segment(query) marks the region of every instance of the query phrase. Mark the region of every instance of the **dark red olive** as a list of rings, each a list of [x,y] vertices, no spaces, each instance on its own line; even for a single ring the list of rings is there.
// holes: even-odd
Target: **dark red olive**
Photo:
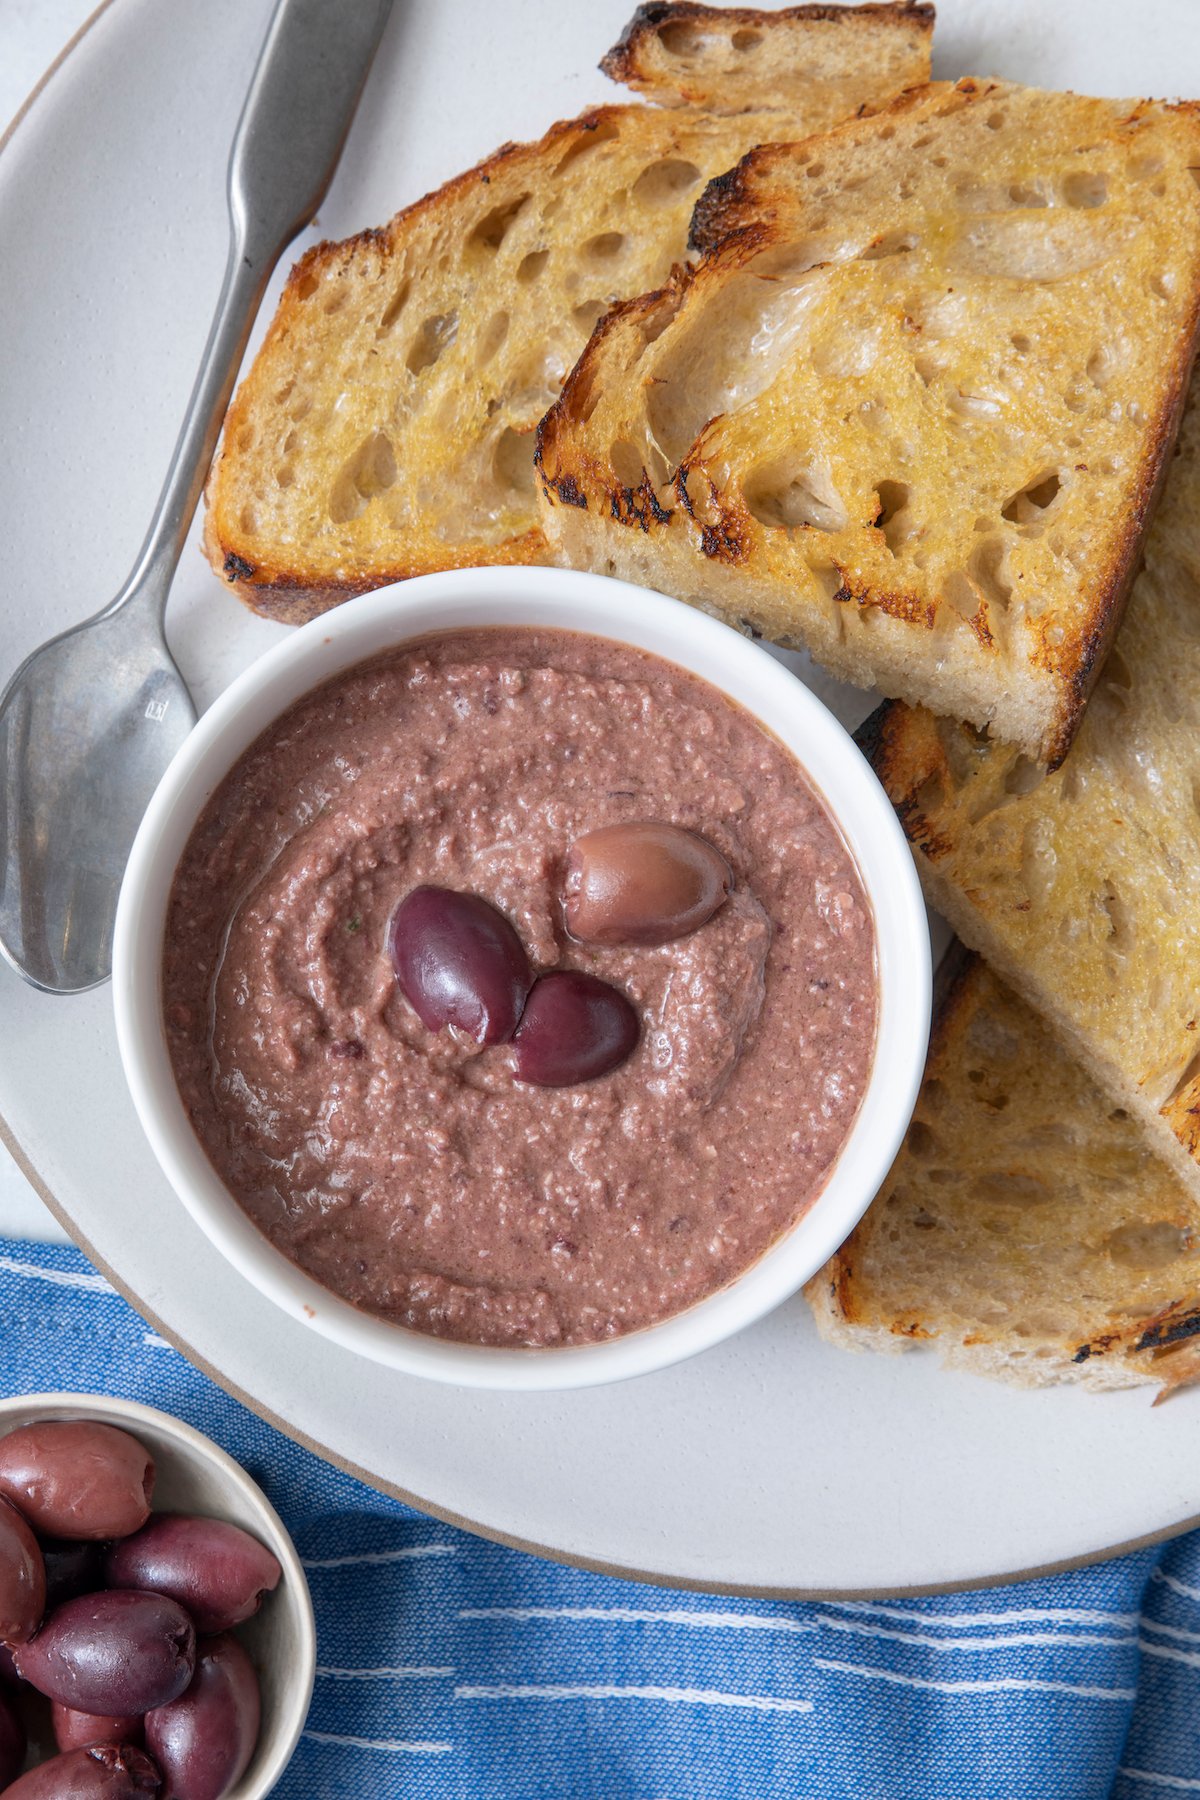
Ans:
[[[24,1762],[26,1750],[26,1731],[14,1696],[0,1691],[0,1789],[5,1789],[16,1777]]]
[[[152,1800],[161,1794],[162,1786],[158,1770],[149,1757],[137,1747],[109,1743],[71,1751],[35,1766],[4,1792],[4,1800],[143,1800]]]
[[[661,944],[688,934],[706,922],[722,906],[733,883],[732,870],[724,857],[709,841],[686,829],[657,821],[639,821],[598,828],[574,840],[567,861],[564,908],[568,931],[578,940],[608,944]]]
[[[139,1714],[177,1698],[190,1682],[195,1662],[195,1629],[189,1617],[175,1600],[157,1594],[127,1590],[115,1590],[72,1598],[55,1610],[32,1640],[16,1647],[15,1660],[19,1674],[47,1697],[75,1710],[115,1716]]]
[[[0,1499],[0,1639],[10,1643],[20,1642],[28,1638],[40,1624],[45,1605],[46,1590],[44,1561],[33,1531],[20,1511],[6,1500]]]
[[[139,1529],[149,1515],[155,1472],[151,1454],[129,1433],[100,1421],[81,1419],[41,1421],[16,1429],[0,1440],[0,1492],[17,1505],[37,1532],[53,1538],[104,1540],[124,1536]]]
[[[184,1694],[172,1704],[150,1712],[145,1721],[147,1745],[161,1767],[169,1800],[219,1800],[237,1783],[248,1764],[258,1741],[260,1718],[259,1682],[246,1652],[236,1638],[226,1635],[200,1641],[194,1678]]]
[[[111,1547],[104,1560],[104,1580],[113,1588],[136,1588],[168,1595],[185,1608],[202,1635],[222,1632],[248,1619],[258,1611],[265,1593],[274,1590],[282,1575],[277,1557],[248,1533],[226,1520],[156,1513],[139,1533]]]
[[[508,1041],[515,1031],[534,977],[519,937],[505,917],[481,897],[430,885],[415,888],[396,908],[389,925],[388,946],[401,990],[427,1028],[435,1032],[451,1024],[484,1045]]]
[[[56,1701],[51,1703],[51,1720],[55,1742],[60,1752],[101,1744],[140,1744],[143,1736],[142,1715],[95,1715],[74,1710]]]
[[[609,983],[581,971],[557,971],[541,977],[533,986],[514,1040],[515,1074],[519,1081],[550,1088],[586,1082],[609,1073],[627,1059],[637,1044],[640,1029],[637,1014],[625,996]]]

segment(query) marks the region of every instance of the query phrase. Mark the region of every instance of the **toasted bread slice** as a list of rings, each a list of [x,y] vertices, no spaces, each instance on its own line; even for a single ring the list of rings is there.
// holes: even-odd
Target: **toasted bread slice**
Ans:
[[[310,250],[293,271],[266,339],[231,407],[207,491],[206,549],[213,565],[251,606],[271,617],[299,623],[354,593],[411,575],[466,565],[546,561],[532,466],[534,430],[599,317],[614,299],[662,281],[685,252],[690,212],[706,181],[763,139],[823,128],[854,106],[883,101],[898,80],[923,80],[927,74],[931,9],[874,8],[866,25],[850,9],[818,8],[820,16],[737,14],[742,29],[757,31],[773,94],[787,98],[786,110],[741,112],[729,117],[688,108],[609,106],[555,126],[537,143],[509,146],[372,232]],[[843,78],[850,41],[864,60],[857,84]],[[720,34],[712,37],[714,68],[723,68]]]
[[[1175,459],[1123,626],[1069,757],[1047,778],[1015,752],[921,710],[891,705],[868,721],[862,739],[913,844],[929,900],[1025,999],[1053,1022],[1112,1100],[1140,1119],[1177,1172],[1200,1198],[1200,762],[1200,409],[1193,400],[1186,416]]]
[[[684,104],[722,113],[820,106],[830,121],[850,116],[862,103],[865,76],[878,94],[890,94],[928,78],[927,65],[935,8],[924,4],[802,5],[773,12],[654,1],[639,7],[620,39],[599,65],[610,77],[663,105]]]
[[[1123,1110],[1113,1108],[1045,1024],[978,960],[970,958],[939,1007],[924,1084],[910,1130],[885,1186],[845,1245],[806,1290],[823,1335],[845,1347],[893,1350],[931,1341],[946,1364],[1028,1386],[1071,1379],[1101,1389],[1156,1382],[1165,1390],[1200,1376],[1200,1224],[1195,1203]]]
[[[703,194],[692,229],[704,258],[658,291],[618,307],[601,323],[540,431],[547,532],[563,560],[667,590],[780,643],[805,646],[836,674],[992,729],[1039,761],[1061,760],[1116,625],[1181,409],[1200,321],[1200,108],[1122,103],[968,81],[935,85],[803,144],[762,146]]]

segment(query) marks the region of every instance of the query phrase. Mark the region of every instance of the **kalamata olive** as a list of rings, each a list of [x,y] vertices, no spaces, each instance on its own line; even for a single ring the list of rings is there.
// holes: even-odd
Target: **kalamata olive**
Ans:
[[[20,1512],[6,1500],[0,1500],[0,1638],[11,1644],[27,1639],[40,1624],[45,1607],[46,1584],[43,1557],[32,1529]]]
[[[640,1029],[637,1015],[627,998],[612,985],[584,972],[556,971],[539,978],[530,994],[514,1042],[516,1080],[545,1087],[559,1087],[589,1081],[608,1073],[628,1058],[637,1043]]]
[[[156,1513],[139,1533],[111,1547],[104,1561],[104,1580],[112,1587],[145,1589],[168,1595],[185,1607],[201,1635],[221,1632],[248,1619],[259,1609],[264,1593],[275,1589],[282,1571],[274,1555],[249,1534],[225,1520]]]
[[[388,930],[389,949],[401,991],[429,1031],[454,1025],[483,1045],[508,1041],[515,1030],[533,979],[525,949],[509,921],[481,897],[430,885],[415,888],[395,909]]]
[[[24,1724],[14,1698],[11,1694],[0,1692],[0,1789],[4,1789],[18,1774],[24,1761],[26,1752],[26,1733]]]
[[[129,1590],[115,1590],[77,1597],[64,1603],[51,1614],[34,1638],[14,1650],[18,1673],[47,1697],[75,1710],[108,1715],[137,1715],[177,1698],[191,1679],[195,1656],[195,1627],[178,1602],[156,1594]]]
[[[568,854],[565,889],[565,917],[568,930],[577,940],[607,944],[660,944],[686,935],[705,923],[723,904],[734,881],[728,861],[709,841],[688,830],[662,822],[640,821],[597,828],[574,841]]]
[[[74,1750],[46,1761],[29,1771],[4,1792],[4,1800],[146,1800],[161,1795],[162,1786],[158,1770],[145,1752],[133,1746],[110,1743]]]
[[[151,1456],[131,1434],[95,1420],[45,1421],[18,1428],[0,1441],[0,1492],[20,1508],[36,1531],[48,1537],[99,1540],[121,1537],[139,1529],[148,1516],[155,1471]]]
[[[46,1575],[46,1609],[50,1610],[79,1593],[94,1591],[102,1585],[102,1548],[98,1542],[85,1540],[74,1541],[43,1539],[41,1545]]]
[[[194,1678],[181,1699],[148,1713],[145,1723],[147,1745],[162,1769],[167,1800],[220,1800],[239,1779],[253,1754],[259,1733],[260,1699],[258,1680],[247,1653],[233,1636],[220,1636],[200,1641]]]
[[[60,1752],[104,1743],[140,1744],[143,1736],[143,1723],[140,1715],[97,1715],[71,1709],[56,1701],[51,1703],[51,1721],[55,1741]]]

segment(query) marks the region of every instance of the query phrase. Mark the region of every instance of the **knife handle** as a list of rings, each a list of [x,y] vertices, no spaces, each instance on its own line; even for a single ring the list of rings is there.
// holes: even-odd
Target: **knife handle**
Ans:
[[[393,0],[278,0],[236,131],[229,164],[228,193],[234,229],[251,260],[268,259],[272,266],[289,240],[310,219],[327,192]]]
[[[180,553],[197,506],[253,322],[274,265],[291,238],[311,218],[329,187],[393,0],[277,0],[236,132],[229,161],[228,188],[231,235],[226,271],[202,358],[170,464],[148,531],[131,573],[104,616],[127,606],[161,621]]]

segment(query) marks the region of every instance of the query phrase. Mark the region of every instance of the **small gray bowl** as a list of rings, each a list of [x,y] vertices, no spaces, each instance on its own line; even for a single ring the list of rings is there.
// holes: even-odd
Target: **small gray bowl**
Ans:
[[[265,1598],[260,1614],[236,1629],[258,1671],[263,1699],[259,1743],[247,1771],[226,1800],[266,1800],[287,1767],[307,1717],[316,1669],[316,1630],[310,1595],[303,1568],[286,1528],[258,1486],[232,1458],[192,1427],[161,1411],[127,1400],[90,1394],[61,1392],[18,1396],[0,1401],[0,1439],[19,1426],[46,1420],[94,1419],[130,1431],[154,1457],[157,1473],[153,1499],[154,1510],[192,1513],[226,1520],[245,1529],[269,1548],[281,1564],[282,1577],[276,1590]]]

